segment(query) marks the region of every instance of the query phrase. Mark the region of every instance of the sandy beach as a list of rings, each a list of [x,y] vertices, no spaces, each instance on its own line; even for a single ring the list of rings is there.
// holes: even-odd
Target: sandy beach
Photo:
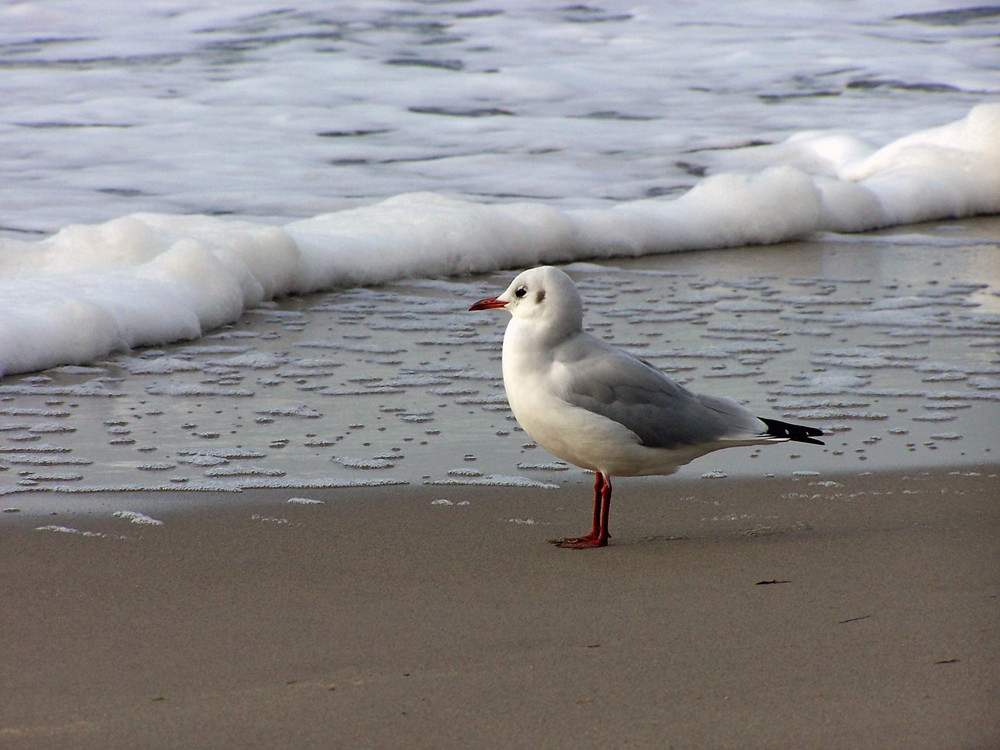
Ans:
[[[0,737],[5,747],[387,747],[989,748],[1000,742],[1000,513],[996,466],[971,469],[812,478],[692,481],[623,480],[619,484],[611,547],[585,552],[555,549],[545,539],[586,526],[589,499],[580,492],[511,488],[358,488],[308,493],[323,504],[288,503],[289,493],[269,490],[214,509],[160,513],[161,525],[138,524],[103,513],[6,516],[2,613],[5,637]]]

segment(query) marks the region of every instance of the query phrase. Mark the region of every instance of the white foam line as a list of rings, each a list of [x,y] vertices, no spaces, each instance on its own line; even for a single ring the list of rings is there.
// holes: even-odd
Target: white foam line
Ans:
[[[400,278],[464,274],[550,262],[775,243],[801,238],[818,231],[854,232],[931,220],[1000,212],[1000,103],[982,103],[956,122],[914,133],[884,146],[831,150],[829,135],[801,134],[770,150],[755,152],[763,169],[755,173],[720,172],[704,178],[683,195],[623,202],[612,208],[563,210],[542,203],[480,203],[428,193],[403,194],[375,204],[316,216],[279,227],[208,216],[132,214],[95,226],[71,226],[38,242],[0,238],[0,258],[14,258],[12,275],[1,276],[0,376],[65,364],[84,364],[113,351],[196,338],[276,296],[383,282]],[[97,378],[80,386],[0,386],[0,394],[118,396],[111,385]],[[149,386],[155,395],[252,397],[252,391],[162,383]],[[336,344],[331,348],[349,352],[391,354],[398,350],[361,344]],[[189,353],[240,355],[241,347],[194,347]],[[787,319],[843,321],[841,316],[788,314]],[[996,323],[990,316],[962,325],[980,331]],[[713,301],[740,297],[727,291]]]

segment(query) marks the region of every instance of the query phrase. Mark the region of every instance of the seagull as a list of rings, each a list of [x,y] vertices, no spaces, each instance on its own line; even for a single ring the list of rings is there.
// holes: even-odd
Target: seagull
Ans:
[[[793,441],[823,446],[820,429],[759,417],[731,399],[694,393],[670,379],[652,364],[583,331],[583,299],[571,278],[561,268],[542,266],[521,272],[501,295],[474,302],[469,311],[505,309],[512,315],[503,338],[502,371],[507,400],[518,423],[536,443],[559,458],[595,474],[592,530],[584,536],[549,540],[560,547],[578,549],[607,546],[610,536],[608,526],[613,476],[668,475],[698,457],[723,448]]]

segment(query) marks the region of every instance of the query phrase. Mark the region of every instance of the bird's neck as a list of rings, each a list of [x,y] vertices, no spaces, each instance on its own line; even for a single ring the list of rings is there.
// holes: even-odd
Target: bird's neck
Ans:
[[[557,335],[550,327],[540,326],[531,321],[512,319],[509,323],[504,335],[503,347],[504,357],[508,355],[522,357],[526,356],[536,358],[550,356],[552,348],[559,343],[563,336]]]

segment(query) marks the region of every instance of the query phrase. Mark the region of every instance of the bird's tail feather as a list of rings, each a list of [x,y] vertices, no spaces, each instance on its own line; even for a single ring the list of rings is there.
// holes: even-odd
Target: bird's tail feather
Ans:
[[[777,420],[758,417],[761,421],[765,423],[768,429],[765,434],[769,436],[788,439],[792,441],[820,445],[825,445],[825,443],[815,438],[824,434],[821,429],[788,423]]]

